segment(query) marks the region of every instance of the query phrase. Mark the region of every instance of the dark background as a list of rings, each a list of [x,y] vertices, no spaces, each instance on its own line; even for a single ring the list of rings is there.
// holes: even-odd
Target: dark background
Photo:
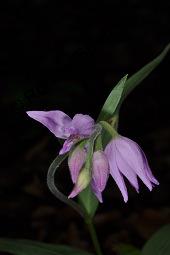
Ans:
[[[59,145],[55,137],[42,126],[26,116],[25,111],[30,110],[43,110],[60,109],[72,116],[76,113],[86,113],[96,118],[105,99],[113,87],[126,73],[130,75],[158,55],[170,40],[170,1],[158,1],[158,2],[135,0],[124,1],[118,0],[99,2],[61,2],[57,4],[44,0],[38,0],[32,1],[28,4],[18,0],[1,9],[0,27],[1,43],[0,51],[1,69],[0,81],[1,109],[1,135],[0,203],[0,237],[23,238],[70,245],[88,250],[92,250],[87,231],[80,218],[74,211],[55,199],[47,188],[46,181],[47,170],[51,162],[57,156]],[[123,105],[120,118],[120,133],[138,142],[146,153],[154,174],[160,182],[160,186],[150,193],[141,182],[141,192],[138,196],[129,185],[129,202],[125,204],[114,182],[111,179],[104,193],[104,204],[100,206],[95,221],[101,243],[106,254],[114,254],[115,245],[122,242],[131,243],[139,247],[159,228],[170,221],[170,152],[169,85],[170,57],[168,56],[161,64],[128,98]],[[61,190],[68,194],[72,187],[66,162],[62,167],[57,182]]]

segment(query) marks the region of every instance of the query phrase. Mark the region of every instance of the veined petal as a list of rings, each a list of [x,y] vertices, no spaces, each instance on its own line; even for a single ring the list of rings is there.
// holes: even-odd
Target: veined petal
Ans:
[[[84,136],[88,136],[92,134],[94,128],[94,124],[95,124],[93,119],[88,115],[78,114],[76,114],[73,118],[71,125],[76,129],[77,133],[78,134]]]
[[[71,176],[73,183],[76,183],[79,173],[85,161],[87,153],[86,152],[83,148],[78,147],[76,148],[75,148],[69,157],[68,162],[69,167]]]
[[[156,185],[159,185],[159,183],[153,175],[148,163],[146,156],[142,149],[138,146],[142,154],[144,163],[144,169],[146,174],[152,183]]]
[[[118,168],[122,174],[126,177],[131,184],[136,190],[138,193],[139,191],[139,186],[136,173],[134,171],[129,165],[127,162],[125,162],[122,156],[119,152],[120,151],[116,150],[116,161]]]
[[[96,185],[95,184],[93,179],[91,182],[91,186],[92,190],[99,201],[101,203],[103,203],[102,192],[98,190]]]
[[[92,170],[92,177],[94,184],[97,188],[98,191],[102,192],[104,189],[106,185],[108,179],[109,173],[109,167],[107,158],[103,151],[97,151],[93,153]]]
[[[115,144],[112,140],[106,147],[105,149],[105,153],[107,156],[109,163],[110,173],[115,181],[121,192],[123,196],[124,200],[124,202],[127,202],[128,200],[128,195],[127,190],[123,177],[118,168],[116,161],[116,149]]]
[[[55,110],[57,111],[29,111],[27,112],[28,116],[34,119],[42,124],[48,128],[56,137],[66,139],[69,135],[65,130],[71,123],[71,118],[63,112],[61,111]]]
[[[122,156],[127,165],[128,163],[129,165],[139,177],[148,188],[151,192],[152,188],[152,185],[150,180],[147,175],[144,167],[142,155],[138,148],[137,144],[131,140],[125,137],[121,136],[118,137],[120,138],[115,139],[116,147]]]

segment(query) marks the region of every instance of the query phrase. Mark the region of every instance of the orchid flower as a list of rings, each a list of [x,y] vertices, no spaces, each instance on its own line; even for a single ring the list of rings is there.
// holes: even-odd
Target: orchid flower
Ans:
[[[45,126],[58,138],[64,139],[66,140],[64,143],[62,148],[59,153],[60,155],[65,153],[69,151],[76,141],[77,141],[81,139],[89,137],[92,133],[94,129],[94,121],[90,116],[81,114],[76,114],[72,119],[67,115],[63,112],[58,110],[53,110],[55,111],[29,111],[27,112],[28,116],[29,116],[39,122]]]
[[[128,194],[123,175],[139,193],[138,176],[148,188],[151,191],[154,185],[158,185],[159,184],[152,173],[145,155],[141,148],[133,141],[116,133],[113,139],[110,140],[103,151],[101,150],[94,151],[91,164],[90,171],[86,166],[86,159],[88,151],[88,144],[78,145],[71,151],[76,142],[82,139],[88,139],[93,133],[95,129],[95,122],[89,115],[77,114],[72,119],[67,115],[64,112],[56,110],[57,111],[32,111],[26,112],[30,117],[38,121],[48,128],[56,137],[65,139],[63,146],[59,153],[60,155],[70,151],[70,154],[68,160],[68,164],[72,180],[75,185],[68,198],[73,198],[89,185],[90,185],[93,192],[100,202],[103,202],[102,193],[106,186],[107,181],[110,173],[120,190],[126,203],[128,200]]]
[[[127,179],[136,190],[139,193],[139,188],[138,181],[137,177],[139,177],[142,181],[148,188],[151,191],[154,186],[159,184],[153,175],[149,166],[148,162],[144,153],[137,143],[125,137],[118,135],[116,138],[111,140],[107,145],[105,149],[105,153],[107,157],[109,164],[109,170],[111,175],[115,181],[121,192],[126,203],[128,200],[128,195],[126,186],[123,177],[124,175]]]

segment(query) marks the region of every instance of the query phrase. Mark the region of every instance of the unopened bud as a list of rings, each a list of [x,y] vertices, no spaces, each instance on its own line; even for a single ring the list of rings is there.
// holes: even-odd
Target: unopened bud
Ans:
[[[89,170],[87,168],[83,168],[80,173],[78,177],[77,181],[72,191],[68,197],[68,198],[72,198],[74,197],[83,190],[87,187],[90,182],[91,178]]]
[[[73,183],[76,183],[79,174],[81,169],[82,168],[86,158],[86,152],[83,148],[77,147],[73,150],[73,151],[69,157],[68,162],[69,167],[71,176]]]
[[[107,158],[104,152],[102,151],[96,151],[95,153],[94,151],[93,158],[92,171],[92,175],[94,186],[96,186],[96,189],[101,192],[103,191],[106,185],[108,179],[109,173],[109,167]]]

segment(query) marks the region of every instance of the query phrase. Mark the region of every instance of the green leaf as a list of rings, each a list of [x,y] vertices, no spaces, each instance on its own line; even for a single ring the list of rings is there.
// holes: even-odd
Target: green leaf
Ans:
[[[165,48],[160,55],[157,56],[157,57],[147,64],[133,75],[128,79],[127,79],[124,90],[123,95],[121,102],[123,102],[123,101],[133,89],[143,81],[156,67],[160,64],[167,54],[170,49],[170,44],[168,44]]]
[[[134,88],[138,85],[156,68],[161,62],[165,57],[170,49],[170,45],[169,43],[158,57],[157,55],[157,57],[142,68],[129,78],[126,81],[127,76],[123,77],[117,85],[115,86],[106,100],[104,104],[98,118],[98,121],[103,120],[107,120],[111,118],[116,114],[118,115],[119,110],[121,105],[124,100]]]
[[[68,246],[60,245],[56,245],[48,244],[40,242],[30,241],[32,240],[16,239],[2,239],[4,238],[0,239],[0,251],[5,252],[7,252],[16,255],[92,255],[92,254],[76,249],[72,248]]]
[[[154,234],[151,238],[144,246],[142,250],[142,255],[170,255],[170,225],[165,225],[167,226],[162,227],[159,231]]]
[[[106,120],[114,115],[115,112],[123,94],[123,92],[125,84],[127,77],[127,75],[123,77],[119,82],[113,89],[109,95],[102,108],[100,113],[98,117],[98,121],[102,120]]]
[[[140,250],[133,246],[128,244],[118,244],[120,245],[115,245],[117,246],[113,249],[119,254],[117,255],[142,255]],[[148,255],[150,255],[149,253]]]

